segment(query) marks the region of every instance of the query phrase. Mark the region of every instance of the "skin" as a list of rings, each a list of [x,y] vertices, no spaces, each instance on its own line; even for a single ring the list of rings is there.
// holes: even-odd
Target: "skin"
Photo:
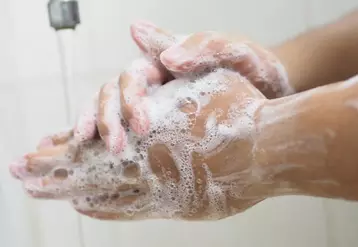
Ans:
[[[238,91],[231,89],[235,93],[249,91],[248,97],[260,103],[253,117],[256,131],[250,134],[250,141],[235,144],[233,150],[228,144],[222,151],[224,156],[211,157],[215,162],[215,166],[209,166],[209,171],[223,186],[226,195],[225,199],[230,207],[221,214],[214,213],[207,210],[207,204],[203,203],[195,213],[181,213],[169,216],[162,212],[157,212],[156,217],[165,218],[177,218],[195,220],[224,218],[244,210],[269,197],[290,194],[296,194],[353,200],[357,200],[357,169],[354,151],[357,145],[354,130],[355,122],[357,78],[345,80],[357,72],[353,62],[358,56],[351,56],[352,49],[344,59],[324,59],[320,62],[303,56],[287,56],[293,52],[309,42],[316,42],[324,37],[333,37],[333,32],[327,31],[334,28],[346,30],[338,33],[342,35],[341,46],[357,50],[350,41],[353,32],[341,27],[354,23],[357,15],[352,14],[329,27],[324,27],[320,30],[321,36],[308,33],[284,44],[279,48],[273,48],[270,52],[243,38],[207,32],[191,35],[180,44],[175,38],[167,39],[168,33],[150,24],[139,24],[132,27],[132,36],[144,53],[150,58],[141,63],[141,71],[146,71],[138,77],[138,64],[121,75],[119,86],[122,90],[117,96],[105,88],[116,88],[107,84],[102,88],[99,98],[100,105],[114,105],[107,102],[121,102],[116,109],[129,123],[131,130],[145,137],[150,129],[150,122],[143,121],[145,113],[133,114],[135,112],[145,112],[141,98],[151,97],[144,89],[153,84],[160,85],[172,79],[204,73],[208,69],[222,66],[241,73],[253,86],[247,84]],[[43,142],[51,145],[40,146],[38,155],[49,157],[48,162],[57,155],[79,149],[86,153],[86,148],[81,148],[81,142],[96,138],[97,129],[109,152],[119,155],[126,144],[112,128],[122,128],[109,121],[105,110],[96,107],[95,103],[91,114],[87,114],[87,120],[77,126],[74,137],[70,134],[67,141],[57,145],[55,141]],[[78,207],[78,201],[84,200],[77,190],[65,189],[67,196],[77,201],[74,207],[83,214],[102,219],[142,219],[148,217],[147,212],[139,212],[128,216],[123,207],[102,211],[103,207],[82,209]],[[28,177],[42,178],[49,170],[43,162],[34,161],[31,155],[13,166],[12,173],[26,183]],[[303,79],[297,71],[311,62],[314,69],[323,63],[329,68],[334,68],[338,61],[348,63],[344,70],[332,69],[327,73],[329,78],[341,78],[342,82],[279,99],[270,99],[284,96],[316,86],[333,83],[333,81],[317,76],[320,70],[307,70]],[[156,177],[160,178],[162,169],[154,169],[170,163],[170,157],[163,147],[153,149],[148,149],[148,153],[154,153],[157,159],[150,161],[150,166]],[[225,160],[239,160],[231,172],[242,176],[229,179],[225,178],[226,182],[235,184],[235,200],[230,200],[230,191],[225,187],[221,177],[226,168],[221,162]],[[325,57],[339,42],[332,42],[332,46],[327,45],[318,49],[316,58]],[[40,194],[29,191],[32,196],[63,199],[63,197],[42,189]],[[134,101],[126,100],[125,89],[135,84],[134,92],[140,92]],[[237,48],[243,44],[251,49],[239,62],[237,56],[229,56],[238,53]],[[116,134],[114,139],[121,139],[121,144],[111,144],[107,139],[111,132]],[[41,172],[35,173],[24,168],[29,164],[39,168]],[[193,170],[200,164],[212,162],[200,159],[191,164]],[[281,71],[278,56],[287,70],[287,75]],[[256,76],[262,67],[268,77]],[[155,43],[159,36],[152,33],[160,34],[162,39],[168,42]],[[198,58],[208,58],[206,63],[198,63]],[[136,114],[142,122],[130,121]],[[98,196],[102,193],[94,190],[88,193]],[[122,184],[111,184],[112,188],[121,188]],[[202,126],[196,129],[193,133],[204,131]],[[234,99],[227,95],[219,100]],[[264,95],[255,92],[255,87],[262,91]],[[140,186],[147,179],[141,178]],[[221,103],[214,100],[222,110]],[[126,198],[121,198],[121,202],[127,202]],[[185,54],[178,57],[178,51]],[[188,104],[189,109],[196,106]],[[144,193],[150,195],[148,188]],[[227,47],[236,49],[227,51]],[[331,71],[340,71],[333,75]],[[255,60],[250,55],[255,54]],[[292,57],[298,59],[293,62]],[[248,110],[242,107],[243,112]],[[207,180],[210,176],[202,178]]]
[[[343,82],[327,85],[288,97],[270,101],[261,112],[260,118],[267,123],[262,125],[262,134],[257,143],[257,148],[263,150],[258,158],[268,166],[273,167],[286,166],[286,170],[273,176],[275,181],[281,181],[285,189],[292,190],[297,194],[313,196],[358,201],[358,157],[356,153],[358,146],[357,138],[358,134],[356,127],[357,122],[358,76]],[[272,124],[267,124],[273,118]]]
[[[333,22],[313,29],[270,49],[280,60],[286,69],[289,78],[290,84],[296,92],[300,92],[320,86],[346,80],[354,75],[358,74],[358,43],[356,42],[358,38],[358,10],[355,10]]]

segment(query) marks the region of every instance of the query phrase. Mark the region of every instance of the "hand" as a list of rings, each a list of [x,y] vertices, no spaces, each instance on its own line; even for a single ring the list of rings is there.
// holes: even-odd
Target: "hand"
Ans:
[[[170,36],[167,31],[159,28],[153,28],[153,25],[140,23],[132,26],[132,30],[136,35],[132,36],[137,45],[146,53],[150,52],[154,48],[155,51],[163,51],[160,55],[160,59],[165,68],[176,75],[181,75],[196,74],[220,67],[229,68],[239,73],[246,78],[252,83],[268,98],[275,98],[285,96],[293,93],[293,89],[288,83],[287,73],[285,69],[277,57],[272,52],[256,43],[241,35],[228,35],[210,31],[197,33],[180,39],[177,38],[173,45],[164,51],[156,48],[158,41]]]
[[[185,80],[175,80],[159,88],[150,95],[143,98],[143,102],[148,106],[148,116],[151,122],[148,136],[141,136],[126,128],[128,142],[123,151],[116,156],[107,151],[104,142],[97,138],[86,142],[78,142],[73,139],[73,132],[53,137],[51,141],[43,142],[38,151],[25,157],[11,166],[11,170],[15,177],[21,179],[27,192],[34,197],[72,200],[75,208],[81,213],[95,218],[120,220],[154,218],[176,218],[190,220],[221,219],[238,213],[274,194],[275,185],[270,179],[270,169],[264,169],[256,160],[255,140],[258,134],[257,130],[258,122],[257,114],[267,101],[264,96],[243,77],[237,73],[224,69],[219,70],[191,81]],[[119,95],[119,87],[113,87],[109,93]]]
[[[148,89],[154,85],[159,86],[174,78],[185,78],[220,67],[230,68],[245,77],[267,97],[272,98],[287,95],[293,92],[288,83],[285,70],[278,59],[269,51],[241,36],[232,37],[214,32],[204,32],[180,38],[147,22],[139,22],[131,26],[132,37],[147,58],[137,61],[121,75],[122,79],[119,85],[121,89],[121,95],[106,93],[118,84],[118,79],[105,85],[101,90],[100,105],[99,109],[96,102],[90,109],[81,116],[75,129],[75,136],[77,140],[90,140],[95,135],[97,126],[101,137],[105,140],[108,150],[116,154],[120,152],[126,143],[126,137],[124,129],[116,115],[122,114],[132,130],[139,134],[147,135],[150,124],[147,114],[148,109],[142,102],[142,97],[148,94]]]
[[[143,135],[148,134],[149,126],[148,114],[146,106],[142,102],[142,98],[157,87],[173,79],[173,75],[169,73],[161,63],[159,59],[160,53],[178,41],[176,37],[160,29],[149,23],[139,22],[131,27],[131,36],[137,41],[141,48],[146,47],[149,49],[142,51],[145,57],[134,61],[121,75],[121,83],[118,82],[120,78],[116,78],[110,82],[103,85],[100,91],[91,104],[81,115],[76,124],[74,131],[74,136],[77,141],[84,141],[91,140],[98,131],[101,138],[105,141],[108,151],[116,154],[120,152],[126,144],[126,140],[125,131],[118,115],[122,115],[124,121],[128,123],[131,130],[138,134]],[[140,31],[144,29],[154,35],[142,36]],[[121,94],[112,94],[114,87],[119,87]]]

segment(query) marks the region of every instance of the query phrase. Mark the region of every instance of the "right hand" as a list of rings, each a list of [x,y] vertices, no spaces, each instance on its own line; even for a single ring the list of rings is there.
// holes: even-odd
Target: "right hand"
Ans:
[[[75,136],[77,140],[89,140],[93,138],[97,130],[105,142],[108,149],[114,153],[119,153],[126,143],[126,136],[123,126],[117,116],[122,115],[133,131],[141,135],[147,135],[150,123],[147,116],[147,109],[141,98],[149,93],[148,89],[154,85],[159,86],[174,78],[189,77],[204,72],[208,69],[214,69],[218,67],[227,67],[239,73],[246,78],[268,98],[273,98],[293,93],[288,83],[285,70],[278,59],[272,53],[242,36],[233,37],[213,32],[202,32],[180,39],[176,36],[147,22],[140,22],[132,25],[131,30],[132,38],[147,57],[133,63],[131,67],[122,73],[123,81],[118,85],[118,80],[105,84],[101,90],[100,102],[98,109],[96,101],[90,110],[81,115],[75,129]],[[118,86],[121,90],[121,96],[110,93],[111,89]]]
[[[220,67],[227,68],[239,73],[246,78],[268,98],[275,98],[289,95],[293,93],[293,89],[289,84],[286,71],[280,61],[273,52],[265,48],[242,35],[230,35],[212,31],[201,32],[175,39],[173,45],[164,50],[158,48],[157,43],[165,37],[170,37],[168,33],[159,28],[154,28],[145,23],[141,26],[133,25],[133,39],[144,52],[149,54],[153,53],[157,55],[161,50],[160,61],[169,72],[179,77],[206,72],[211,69]]]

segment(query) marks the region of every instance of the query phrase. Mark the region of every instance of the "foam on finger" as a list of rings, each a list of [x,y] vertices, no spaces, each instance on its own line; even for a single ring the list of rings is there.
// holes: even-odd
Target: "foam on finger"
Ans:
[[[81,142],[86,141],[91,139],[95,136],[97,128],[96,127],[97,112],[98,94],[96,94],[93,100],[80,115],[77,121],[74,132],[74,136],[76,140]]]
[[[121,112],[120,92],[119,91],[118,78],[116,78],[111,82],[104,85],[101,90],[99,100],[100,100],[99,105],[98,113],[97,122],[99,133],[102,138],[106,143],[108,150],[116,154],[120,153],[126,144],[127,140],[125,133],[124,127],[122,126],[121,119],[122,119]]]

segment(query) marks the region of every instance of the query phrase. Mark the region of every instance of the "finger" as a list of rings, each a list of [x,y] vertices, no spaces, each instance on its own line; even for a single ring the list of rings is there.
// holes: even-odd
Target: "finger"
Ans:
[[[111,152],[115,154],[119,154],[123,149],[126,144],[127,140],[126,133],[124,128],[121,123],[121,110],[119,88],[118,82],[118,78],[112,82],[105,84],[102,88],[99,95],[98,115],[97,120],[97,125],[100,136],[105,141],[107,149]]]
[[[174,35],[167,31],[158,27],[151,23],[146,21],[141,21],[131,25],[131,34],[132,38],[141,50],[147,57],[151,61],[152,61],[156,68],[159,69],[159,73],[169,81],[180,76],[174,72],[170,73],[163,65],[160,60],[160,56],[162,52],[181,41],[186,39],[188,37],[185,35]]]
[[[60,200],[68,198],[72,196],[82,195],[86,193],[81,191],[79,187],[69,183],[73,182],[73,180],[67,177],[71,176],[72,170],[62,167],[64,168],[57,168],[51,175],[47,175],[40,177],[31,178],[25,179],[23,185],[26,192],[31,196],[35,198],[50,199],[60,199]]]
[[[76,209],[77,212],[81,214],[89,217],[92,218],[100,220],[121,220],[125,219],[122,214],[115,213],[111,213],[96,211],[94,210],[86,211],[78,209]]]
[[[70,162],[69,157],[71,153],[69,151],[68,145],[60,145],[52,147],[43,149],[35,153],[28,154],[18,160],[14,162],[10,165],[10,173],[16,178],[21,180],[34,177],[45,174],[55,167],[59,165],[67,164]]]
[[[86,215],[90,217],[102,219],[123,220],[127,220],[137,218],[141,215],[148,211],[148,204],[145,199],[145,194],[137,190],[132,195],[128,195],[124,197],[119,196],[117,193],[107,193],[99,195],[94,196],[78,197],[72,201],[73,207],[80,213]]]
[[[82,211],[98,211],[110,213],[118,213],[125,210],[129,206],[130,206],[144,194],[138,189],[133,189],[128,191],[126,196],[117,192],[113,192],[104,193],[97,195],[92,195],[80,197],[77,197],[75,201],[72,201],[74,207]]]
[[[145,135],[148,133],[150,124],[147,113],[146,105],[142,103],[142,99],[150,93],[150,90],[162,84],[166,81],[165,75],[152,63],[146,59],[141,59],[135,61],[126,71],[122,73],[119,79],[119,85],[120,103],[122,107],[122,113],[125,120],[127,120],[130,126],[134,132],[140,135]]]
[[[97,113],[98,95],[96,94],[93,100],[86,110],[82,113],[77,121],[75,128],[74,135],[75,140],[81,142],[93,139],[96,133],[97,128],[96,125]]]
[[[17,160],[12,162],[9,166],[9,170],[11,175],[15,178],[20,180],[24,178],[25,177],[31,176],[31,173],[26,169],[27,159],[24,157],[18,159]]]
[[[148,22],[142,21],[136,23],[131,26],[131,34],[133,39],[139,47],[149,58],[149,60],[140,60],[135,62],[128,71],[124,72],[121,76],[120,81],[122,109],[125,119],[129,122],[130,126],[137,134],[144,135],[148,133],[150,123],[148,118],[146,106],[142,103],[141,98],[147,95],[150,86],[160,85],[169,80],[171,76],[161,64],[159,60],[161,52],[177,42],[176,38],[168,32],[155,26],[154,24]]]
[[[155,61],[159,61],[159,57],[162,52],[167,49],[171,46],[175,44],[177,41],[176,37],[167,31],[160,28],[149,22],[145,21],[140,21],[133,24],[130,29],[131,31],[131,35],[133,39],[140,49],[152,59]]]
[[[64,144],[68,142],[73,138],[74,134],[72,130],[68,131],[66,131],[58,133],[54,135],[48,136],[42,139],[37,147],[38,151],[40,149],[47,148],[51,148],[51,147]]]
[[[89,195],[97,195],[108,191],[112,191],[114,187],[115,189],[114,193],[120,198],[130,195],[138,190],[142,191],[147,190],[145,186],[139,185],[138,179],[124,179],[120,178],[120,174],[111,174],[108,172],[99,172],[94,169],[84,169],[76,164],[73,164],[65,166],[59,166],[53,169],[50,174],[37,178],[32,178],[24,180],[24,188],[30,196],[37,198],[46,198],[67,199]]]
[[[165,67],[171,71],[184,73],[200,71],[205,68],[212,67],[216,67],[224,62],[235,64],[242,61],[247,56],[250,51],[249,47],[243,42],[237,42],[241,45],[233,45],[226,37],[214,32],[202,32],[190,36],[182,42],[172,46],[161,54],[161,61]]]
[[[292,93],[292,89],[289,84],[285,70],[278,60],[274,55],[262,48],[250,42],[244,37],[239,37],[233,38],[214,32],[203,32],[192,35],[184,41],[172,46],[161,54],[161,62],[167,69],[173,73],[198,73],[213,69],[220,67],[230,68],[238,72],[243,76],[247,77],[255,86],[269,98],[287,95]]]
[[[168,72],[163,66],[160,61],[160,54],[167,49],[176,43],[177,43],[180,38],[173,35],[167,31],[162,29],[147,21],[140,21],[131,25],[131,34],[132,38],[138,46],[147,57],[150,62],[148,67],[146,69],[148,77],[149,84],[161,83],[166,80],[171,80],[172,76]]]

